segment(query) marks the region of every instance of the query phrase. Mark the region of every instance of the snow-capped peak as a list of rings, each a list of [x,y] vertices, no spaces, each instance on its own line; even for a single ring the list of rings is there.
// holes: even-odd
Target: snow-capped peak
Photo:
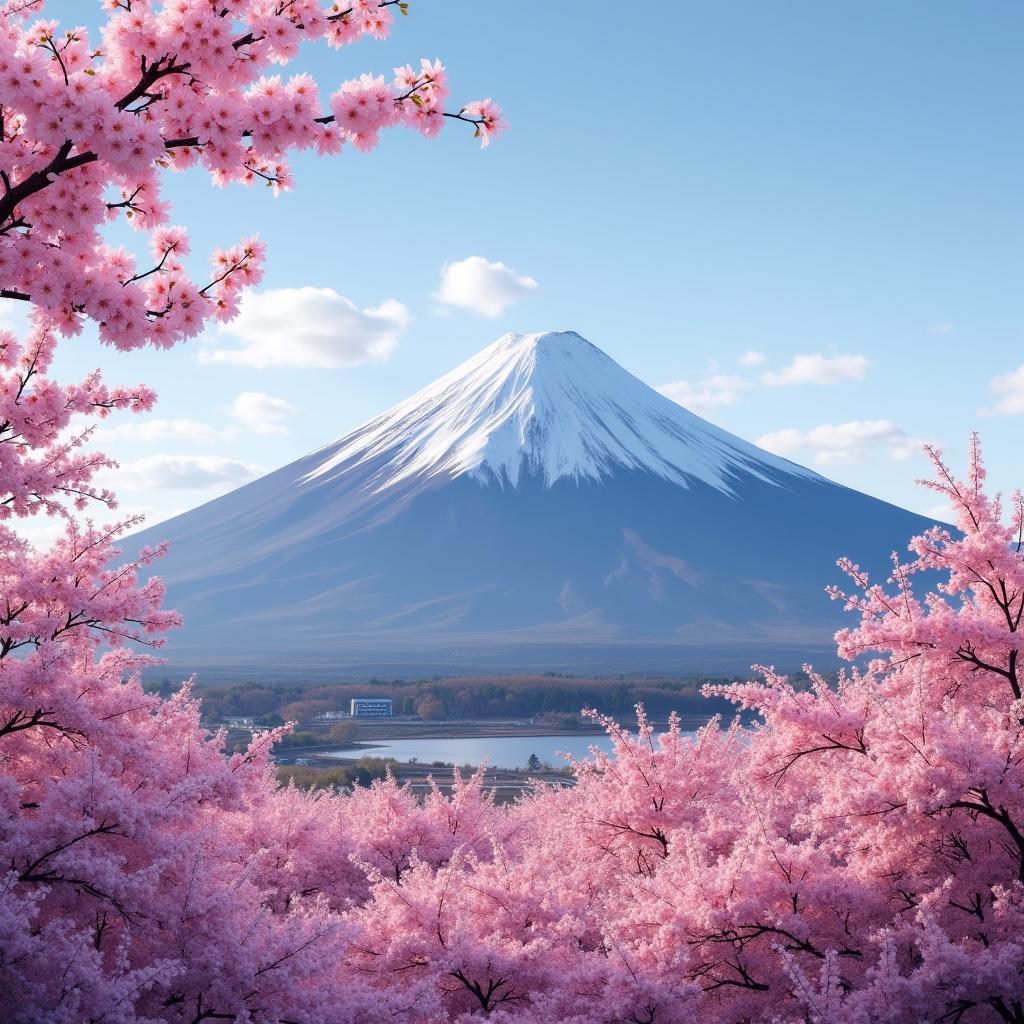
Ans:
[[[526,476],[539,476],[549,486],[561,479],[599,480],[621,471],[649,471],[686,487],[695,479],[730,493],[737,478],[750,475],[773,483],[786,476],[816,477],[813,473],[766,452],[706,422],[640,381],[575,332],[551,332],[536,334],[508,334],[438,380],[345,437],[321,450],[323,461],[305,477],[308,482],[332,474],[343,466],[374,465],[372,488],[375,493],[411,479],[454,478],[468,473],[483,481],[515,486]]]

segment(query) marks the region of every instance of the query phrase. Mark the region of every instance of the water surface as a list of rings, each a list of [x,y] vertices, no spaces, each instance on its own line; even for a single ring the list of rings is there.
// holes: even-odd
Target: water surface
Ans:
[[[465,764],[480,765],[485,759],[489,766],[499,768],[524,768],[531,754],[554,767],[564,767],[568,764],[558,753],[563,752],[578,758],[586,757],[592,745],[609,752],[612,744],[607,735],[580,736],[576,735],[556,736],[537,736],[435,738],[417,738],[376,741],[357,752],[352,749],[333,751],[331,755],[350,758],[357,756],[391,757],[403,762],[413,759],[423,764],[440,761],[461,766]]]
[[[557,768],[566,766],[567,762],[559,753],[569,754],[577,758],[587,757],[592,746],[604,751],[611,751],[612,745],[608,735],[588,735],[432,738],[421,738],[378,740],[356,751],[352,749],[333,751],[332,756],[351,758],[361,756],[390,757],[403,762],[414,760],[427,765],[437,761],[458,765],[478,765],[486,760],[490,767],[507,769],[524,768],[532,753],[541,761]]]

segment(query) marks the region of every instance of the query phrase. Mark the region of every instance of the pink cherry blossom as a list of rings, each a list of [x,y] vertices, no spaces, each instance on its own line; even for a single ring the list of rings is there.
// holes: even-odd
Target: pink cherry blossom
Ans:
[[[350,43],[363,36],[382,38],[391,30],[393,0],[379,0],[326,10],[313,0],[248,0],[216,7],[200,0],[114,2],[98,41],[81,28],[62,30],[53,20],[27,20],[46,6],[39,0],[7,3],[0,32],[0,93],[3,97],[4,133],[0,143],[0,164],[7,175],[0,201],[0,266],[4,296],[29,301],[46,316],[39,324],[66,334],[84,317],[98,322],[102,340],[124,349],[154,343],[164,346],[197,335],[237,289],[256,280],[258,257],[250,254],[247,274],[193,284],[179,258],[164,258],[165,249],[151,243],[155,263],[142,267],[109,251],[100,240],[101,225],[113,217],[126,216],[135,229],[151,235],[164,227],[170,212],[160,195],[160,176],[165,171],[203,165],[218,185],[265,183],[276,193],[292,186],[288,152],[310,148],[335,153],[346,137],[364,152],[376,144],[380,131],[403,123],[434,136],[447,117],[470,121],[485,138],[496,130],[498,114],[489,101],[449,115],[442,108],[449,91],[441,62],[424,61],[414,78],[402,72],[393,82],[368,74],[342,84],[324,113],[314,79],[304,74],[286,80],[268,69],[289,63],[303,39]],[[146,283],[155,274],[164,279],[163,304],[151,305]],[[189,312],[179,309],[188,293]]]
[[[116,544],[137,522],[92,523],[76,513],[116,506],[95,475],[112,461],[88,448],[94,418],[153,406],[149,387],[108,387],[95,372],[73,385],[52,379],[56,346],[92,319],[103,342],[120,349],[171,346],[236,313],[243,289],[259,280],[267,255],[256,237],[214,251],[207,275],[194,281],[185,264],[190,242],[160,194],[164,173],[201,165],[218,185],[263,183],[274,192],[291,187],[289,152],[372,148],[381,132],[401,124],[432,136],[448,118],[471,123],[484,146],[505,127],[490,99],[447,113],[448,73],[437,60],[343,81],[323,105],[315,80],[283,71],[303,39],[339,46],[390,31],[396,0],[361,0],[324,9],[316,0],[111,0],[99,40],[43,18],[43,0],[11,0],[0,7],[0,293],[31,309],[25,332],[0,331],[0,973],[0,1019],[18,1024],[151,1024],[155,1022],[494,1024],[903,1024],[910,1021],[1024,1024],[1024,704],[1020,664],[1024,615],[1024,500],[988,495],[977,441],[962,482],[934,451],[935,487],[957,512],[957,529],[936,527],[915,538],[882,583],[843,560],[851,587],[830,591],[857,619],[836,637],[848,669],[791,680],[766,666],[756,679],[717,690],[736,703],[737,718],[687,735],[674,717],[660,734],[639,708],[634,731],[594,712],[613,748],[572,764],[573,783],[500,806],[479,773],[440,780],[422,797],[391,777],[348,794],[278,787],[270,754],[281,731],[258,734],[244,753],[224,754],[225,735],[204,730],[191,682],[166,701],[145,690],[140,677],[178,617],[162,608],[163,584],[142,574],[162,548],[120,564]],[[65,531],[47,550],[36,550],[11,525],[34,514],[63,518]],[[104,242],[103,225],[123,216],[139,234],[138,251]]]
[[[88,446],[95,416],[150,409],[156,396],[148,386],[109,387],[96,372],[71,385],[51,377],[57,345],[92,320],[102,341],[119,349],[172,346],[235,314],[242,290],[259,281],[267,254],[258,238],[245,239],[211,254],[209,275],[194,281],[186,266],[190,240],[160,193],[164,174],[203,165],[216,185],[266,182],[275,192],[291,187],[290,151],[338,152],[349,135],[321,105],[317,84],[308,74],[276,75],[306,38],[336,45],[388,33],[392,0],[324,10],[315,0],[112,0],[99,38],[44,18],[44,0],[11,0],[0,5],[0,295],[31,310],[25,332],[0,331],[0,520],[52,515],[65,521],[64,533],[46,550],[37,550],[4,521],[0,533],[0,1019],[29,1024],[139,1024],[156,1021],[384,1020],[374,985],[350,984],[339,970],[359,929],[351,909],[370,894],[375,848],[352,824],[349,799],[278,789],[269,753],[278,733],[259,735],[244,754],[224,756],[224,735],[203,730],[190,683],[168,701],[146,692],[139,677],[179,618],[162,607],[163,583],[139,575],[163,550],[148,550],[120,565],[116,545],[138,519],[102,525],[77,519],[78,511],[114,509],[116,496],[96,479],[115,464]],[[387,848],[401,862],[445,863],[465,844],[484,851],[496,813],[475,779],[418,807],[414,832],[396,820]],[[373,111],[358,148],[370,148],[381,129],[406,122],[404,108],[420,90],[437,106],[442,90],[439,64],[404,88],[366,75],[349,87],[367,94]],[[141,239],[137,251],[105,242],[104,225],[123,217]],[[384,823],[390,801],[410,798],[381,789],[367,817]]]

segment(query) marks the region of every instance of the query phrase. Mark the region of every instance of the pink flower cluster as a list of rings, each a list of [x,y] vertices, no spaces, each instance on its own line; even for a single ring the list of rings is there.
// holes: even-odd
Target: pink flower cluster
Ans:
[[[460,117],[468,119],[477,125],[476,134],[481,140],[481,147],[486,147],[492,138],[504,131],[507,126],[498,105],[489,98],[484,100],[474,101],[466,105],[460,112]]]
[[[968,481],[957,481],[936,456],[941,491],[958,509],[959,534],[937,527],[911,542],[916,560],[895,566],[888,586],[875,586],[850,564],[857,591],[839,596],[861,615],[861,625],[840,635],[843,650],[877,657],[831,682],[810,670],[802,685],[764,669],[761,680],[721,688],[745,713],[725,729],[717,720],[688,737],[675,717],[660,735],[640,710],[633,734],[600,715],[613,747],[573,764],[574,786],[545,787],[513,805],[497,805],[480,772],[419,797],[391,778],[348,794],[277,788],[268,754],[278,733],[263,733],[242,754],[223,755],[224,735],[205,732],[189,685],[167,702],[143,691],[136,673],[143,660],[120,645],[152,642],[175,618],[160,611],[161,584],[137,582],[138,569],[158,551],[111,571],[111,544],[120,528],[77,530],[41,559],[5,530],[0,575],[6,609],[0,622],[0,854],[6,867],[0,907],[0,1016],[17,1024],[109,1019],[129,1024],[207,1020],[391,1023],[654,1024],[901,1024],[910,1020],[1014,1021],[1024,990],[1024,730],[1018,630],[1024,616],[1024,503],[1018,494],[1006,525],[997,499],[986,496],[977,448]],[[920,594],[905,582],[923,570],[937,575],[936,589]]]
[[[0,473],[4,488],[0,494],[0,519],[29,516],[37,513],[64,514],[67,501],[80,509],[91,499],[114,507],[114,494],[91,485],[95,471],[112,464],[103,454],[83,450],[91,430],[85,426],[75,432],[75,416],[108,415],[111,410],[124,409],[139,412],[152,408],[156,393],[142,385],[132,388],[108,388],[95,371],[77,385],[61,385],[48,376],[57,340],[52,331],[36,328],[23,345],[11,331],[0,331]]]
[[[499,807],[478,772],[420,800],[392,779],[350,794],[279,789],[268,754],[278,733],[259,735],[244,753],[224,755],[225,736],[204,730],[190,686],[164,701],[144,689],[138,675],[176,616],[161,609],[163,585],[143,573],[157,549],[114,569],[117,539],[134,521],[102,528],[69,520],[64,537],[42,554],[0,523],[0,1019],[17,1024],[151,1024],[155,1022],[493,1024],[902,1024],[909,1021],[1024,1024],[1024,501],[1016,494],[1006,522],[998,498],[987,495],[978,446],[962,482],[935,456],[938,489],[957,511],[958,531],[935,528],[910,542],[912,557],[878,585],[847,561],[853,592],[832,591],[861,621],[838,635],[839,651],[859,664],[830,681],[810,671],[801,683],[764,669],[761,680],[725,688],[742,717],[686,737],[675,719],[659,736],[640,710],[635,734],[604,718],[614,749],[573,765],[574,784]],[[382,128],[405,123],[431,136],[446,115],[473,124],[484,145],[503,125],[490,100],[447,114],[445,70],[436,62],[398,69],[393,83],[365,75],[335,91],[321,116],[313,81],[264,74],[292,57],[302,37],[338,44],[387,33],[395,0],[362,0],[325,10],[311,0],[114,0],[99,52],[78,28],[62,34],[51,21],[26,22],[42,0],[11,0],[0,7],[0,295],[32,304],[28,336],[0,333],[0,517],[68,513],[68,505],[114,500],[92,481],[109,460],[84,450],[88,418],[153,404],[148,387],[108,389],[95,374],[73,386],[49,378],[56,342],[91,317],[104,340],[121,348],[172,344],[233,313],[241,287],[258,279],[264,254],[256,240],[215,252],[206,284],[190,280],[186,231],[172,226],[158,190],[162,171],[201,163],[215,179],[288,187],[287,151],[372,146]],[[123,214],[147,238],[148,262],[102,241],[103,221]]]
[[[378,796],[366,797],[366,819],[394,825],[395,842],[385,847],[370,839],[325,862],[333,827],[355,838],[341,803],[278,789],[266,755],[276,735],[261,736],[244,755],[223,756],[224,737],[204,732],[188,687],[168,702],[145,691],[138,675],[178,617],[162,609],[163,585],[147,571],[162,550],[147,550],[117,567],[116,539],[139,524],[135,519],[102,527],[74,520],[75,507],[114,508],[114,494],[95,481],[112,460],[87,449],[91,420],[116,410],[147,411],[155,399],[149,387],[108,388],[96,372],[69,386],[50,377],[57,342],[93,320],[103,341],[121,349],[170,346],[236,314],[241,289],[259,280],[265,253],[254,238],[213,253],[208,277],[190,277],[188,232],[173,225],[159,188],[163,172],[202,165],[216,183],[265,181],[276,190],[290,186],[287,155],[296,148],[335,153],[350,134],[321,110],[312,78],[267,76],[270,65],[288,63],[301,40],[322,38],[332,46],[387,34],[396,0],[355,1],[349,9],[289,0],[106,0],[110,14],[97,47],[81,27],[62,32],[53,20],[28,21],[43,11],[44,0],[0,0],[0,298],[26,303],[31,311],[24,338],[0,330],[0,520],[42,514],[66,518],[66,532],[45,552],[38,551],[5,522],[0,529],[0,1020],[40,1024],[231,1020],[268,1023],[296,1014],[308,1021],[337,1020],[353,1002],[335,982],[322,983],[355,932],[346,919],[356,900],[369,898],[371,864],[443,863],[472,830],[481,855],[493,809],[476,780],[395,820]],[[405,104],[440,111],[442,69],[431,64],[420,80],[387,90],[387,122],[437,130],[405,115]],[[108,244],[101,233],[108,220],[124,216],[143,239],[145,256]],[[408,806],[408,794],[392,786],[386,800]],[[365,149],[382,124],[355,140]]]
[[[390,28],[392,0],[365,0],[325,10],[314,0],[239,0],[214,5],[205,0],[115,2],[97,49],[81,27],[62,32],[55,21],[26,21],[42,0],[7,4],[0,27],[0,96],[2,100],[0,227],[0,293],[31,302],[45,314],[45,325],[66,334],[75,333],[85,317],[97,322],[102,340],[125,349],[145,344],[167,345],[196,335],[209,319],[234,306],[239,290],[260,278],[258,247],[246,242],[249,255],[230,276],[208,283],[192,282],[181,264],[182,242],[171,253],[151,241],[154,264],[139,269],[131,256],[104,244],[100,229],[109,218],[124,215],[137,230],[151,234],[166,225],[170,213],[159,192],[162,172],[203,165],[217,184],[264,182],[276,192],[291,186],[288,152],[305,149],[335,154],[347,138],[364,151],[376,145],[380,129],[404,124],[434,136],[443,124],[447,84],[442,65],[424,61],[419,72],[403,67],[393,83],[368,75],[342,84],[323,113],[315,80],[303,73],[287,79],[262,73],[269,65],[289,63],[303,38],[339,45],[367,36],[382,38]],[[449,116],[473,123],[484,144],[501,126],[500,115],[487,100]]]
[[[395,79],[390,85],[381,77],[363,75],[360,79],[344,83],[330,98],[330,107],[335,124],[340,126],[343,138],[350,139],[359,149],[368,150],[376,146],[380,129],[403,123],[431,138],[441,130],[445,115],[465,120],[469,107],[455,115],[446,115],[444,105],[449,93],[446,71],[440,61],[431,62],[424,59],[418,70],[408,65],[395,69]],[[486,124],[490,115],[485,115],[481,108],[478,127]],[[500,120],[500,113],[494,107],[494,116]]]

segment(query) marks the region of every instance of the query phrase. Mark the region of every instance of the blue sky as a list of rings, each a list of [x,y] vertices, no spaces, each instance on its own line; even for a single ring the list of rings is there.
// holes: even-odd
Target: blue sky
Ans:
[[[842,482],[911,508],[933,509],[936,500],[912,486],[926,464],[912,452],[920,438],[939,441],[959,466],[970,430],[981,429],[994,482],[1007,489],[1024,482],[1018,444],[1024,411],[1024,364],[1024,136],[1021,111],[1024,6],[1014,2],[612,4],[569,1],[538,5],[416,0],[390,40],[335,51],[311,47],[296,66],[314,71],[326,95],[342,79],[426,57],[445,60],[456,100],[493,96],[506,110],[511,130],[484,152],[454,124],[435,142],[392,131],[373,154],[296,160],[296,191],[274,200],[267,189],[214,190],[198,172],[169,178],[167,192],[199,255],[257,230],[271,248],[263,289],[329,288],[362,310],[382,306],[394,329],[366,361],[354,363],[374,318],[356,317],[348,334],[324,326],[341,300],[303,293],[281,305],[296,330],[318,330],[334,365],[239,365],[210,354],[247,343],[217,332],[172,352],[109,353],[87,337],[69,342],[59,368],[70,375],[101,364],[112,381],[149,380],[162,394],[154,420],[189,420],[142,438],[107,434],[104,447],[126,464],[120,487],[125,507],[174,514],[324,444],[433,379],[505,332],[575,328],[630,370],[731,431],[764,442]],[[511,286],[500,269],[483,270],[498,299],[523,293],[494,317],[440,302],[442,266],[476,256],[512,269],[538,287]],[[47,7],[66,22],[95,22],[96,4],[67,0]],[[256,434],[247,425],[269,410],[276,432]]]

